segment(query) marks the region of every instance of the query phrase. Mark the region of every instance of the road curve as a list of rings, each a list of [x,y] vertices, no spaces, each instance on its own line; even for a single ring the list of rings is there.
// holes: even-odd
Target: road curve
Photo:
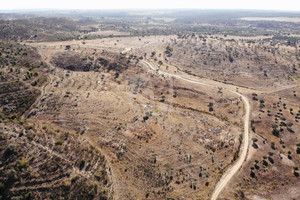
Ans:
[[[247,156],[247,154],[249,143],[249,127],[250,109],[250,105],[248,99],[243,95],[235,91],[224,88],[226,90],[240,97],[241,97],[242,100],[245,106],[245,110],[246,110],[244,118],[244,126],[243,143],[241,147],[241,153],[237,162],[230,168],[225,172],[220,180],[217,184],[215,188],[211,197],[211,200],[217,200],[218,197],[221,192],[228,183],[232,177],[236,174],[242,165]],[[150,63],[144,60],[141,62],[147,65],[150,69],[155,71],[159,74],[179,79],[195,84],[208,86],[217,88],[219,86],[215,85],[206,83],[194,80],[189,79],[173,74],[161,71],[156,68]]]

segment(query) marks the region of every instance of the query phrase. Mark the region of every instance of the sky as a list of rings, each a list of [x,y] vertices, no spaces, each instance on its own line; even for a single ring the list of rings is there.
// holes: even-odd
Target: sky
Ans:
[[[249,9],[272,10],[281,10],[300,11],[300,0],[1,0],[0,6],[0,10],[34,9],[144,9],[187,8],[212,9]]]

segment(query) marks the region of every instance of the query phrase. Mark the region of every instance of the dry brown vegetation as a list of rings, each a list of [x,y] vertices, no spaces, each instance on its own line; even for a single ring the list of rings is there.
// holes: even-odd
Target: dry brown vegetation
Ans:
[[[300,109],[299,104],[300,100],[298,95],[299,93],[299,87],[295,87],[290,89],[270,93],[266,93],[259,95],[252,95],[253,103],[252,122],[251,120],[253,135],[248,160],[243,168],[229,187],[235,188],[230,195],[227,192],[227,199],[236,198],[253,198],[290,199],[296,199],[300,197],[298,192],[299,186],[299,147],[299,123]]]
[[[26,123],[22,125],[7,123],[6,125],[2,125],[0,130],[1,142],[1,166],[0,180],[4,187],[1,192],[2,199],[30,199],[34,198],[49,199],[57,199],[61,198],[70,199],[93,199],[97,197],[100,199],[107,199],[109,194],[109,181],[106,170],[106,163],[104,157],[92,146],[88,142],[72,132],[64,132],[61,128],[53,129],[56,126],[46,123],[42,123],[38,125],[34,125],[30,123]]]
[[[224,37],[195,35],[186,35],[166,41],[169,46],[165,45],[170,49],[163,52],[156,52],[156,55],[161,54],[163,58],[156,58],[167,64],[179,66],[179,69],[191,74],[201,77],[207,78],[238,86],[263,90],[269,88],[275,88],[293,84],[295,79],[299,81],[300,68],[299,63],[299,49],[282,46],[272,46],[262,40],[248,40],[245,38],[235,40]]]
[[[179,81],[156,77],[147,71],[132,58],[125,63],[130,63],[128,69],[124,63],[120,70],[113,68],[109,70],[102,64],[96,72],[65,71],[58,68],[51,74],[52,81],[47,90],[43,100],[34,112],[34,119],[50,120],[64,128],[72,128],[91,140],[96,145],[102,148],[108,159],[113,170],[114,190],[115,198],[124,199],[154,198],[179,197],[189,187],[189,198],[208,196],[218,178],[234,158],[234,154],[239,144],[238,140],[241,122],[238,118],[234,119],[228,116],[239,116],[243,115],[241,101],[224,92],[220,93],[217,99],[211,97],[218,91],[210,91],[203,87],[192,87]],[[74,51],[82,56],[93,51],[93,60],[110,60],[118,58],[118,54],[107,53],[101,50],[86,49]],[[57,55],[57,51],[67,51],[53,49],[41,49],[41,55]],[[211,102],[215,111],[210,111],[209,106]],[[116,70],[121,74],[116,78]],[[122,63],[119,58],[117,63]]]
[[[41,59],[40,55],[33,48],[15,43],[11,42],[1,42],[1,54],[0,58],[1,62],[0,81],[0,119],[8,118],[12,119],[20,117],[34,102],[40,94],[39,87],[45,83],[46,79],[45,75],[41,72],[45,66]]]
[[[118,200],[147,199],[158,200],[209,199],[221,176],[233,166],[240,154],[243,139],[245,107],[241,98],[233,93],[238,92],[246,96],[251,105],[250,130],[251,141],[246,159],[242,167],[221,193],[220,199],[299,199],[300,136],[300,93],[299,86],[300,76],[299,37],[287,33],[298,33],[293,23],[232,21],[233,16],[242,17],[237,13],[218,21],[211,17],[198,18],[182,14],[181,19],[163,15],[155,18],[149,12],[145,18],[119,13],[125,18],[103,17],[91,12],[94,21],[53,18],[40,18],[0,21],[0,39],[6,39],[0,43],[0,199],[114,199]],[[207,85],[194,84],[183,79],[199,81]],[[10,40],[27,40],[21,45]],[[145,60],[155,67],[155,71],[145,64]],[[235,30],[239,35],[225,35]]]
[[[34,48],[15,43],[5,42],[1,44],[1,56],[0,109],[0,156],[0,166],[1,170],[0,175],[0,185],[1,199],[57,199],[61,198],[70,199],[93,199],[97,197],[101,199],[108,199],[111,194],[110,187],[110,181],[107,174],[109,168],[106,164],[105,157],[87,141],[72,131],[67,131],[48,123],[37,121],[30,123],[22,121],[22,116],[27,116],[27,110],[30,110],[34,103],[42,93],[42,86],[47,82],[46,71],[48,68]]]

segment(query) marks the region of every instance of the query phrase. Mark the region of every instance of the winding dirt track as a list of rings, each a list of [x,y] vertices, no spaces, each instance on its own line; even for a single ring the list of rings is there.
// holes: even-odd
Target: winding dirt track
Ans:
[[[240,97],[241,97],[242,100],[245,106],[245,110],[246,110],[244,118],[244,128],[243,143],[241,147],[241,153],[237,162],[230,168],[225,172],[220,180],[217,184],[211,197],[211,200],[216,200],[221,192],[228,183],[232,177],[236,174],[242,165],[247,156],[247,154],[249,143],[249,125],[250,109],[250,105],[248,99],[243,95],[235,91],[225,88],[224,89],[226,90]],[[150,63],[146,61],[141,61],[142,63],[146,65],[152,70],[157,72],[158,74],[170,77],[173,77],[191,83],[199,85],[202,85],[216,88],[219,86],[211,84],[210,84],[196,80],[193,80],[176,75],[161,71],[156,68]]]

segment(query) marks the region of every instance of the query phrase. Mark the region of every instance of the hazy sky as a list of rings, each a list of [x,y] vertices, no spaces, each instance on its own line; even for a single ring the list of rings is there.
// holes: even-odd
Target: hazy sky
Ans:
[[[148,9],[171,8],[200,8],[204,9],[208,8],[213,9],[253,9],[276,10],[285,10],[300,11],[300,0],[203,0],[136,0],[1,0],[0,6],[0,10],[15,9],[35,9],[44,8],[67,9]]]

